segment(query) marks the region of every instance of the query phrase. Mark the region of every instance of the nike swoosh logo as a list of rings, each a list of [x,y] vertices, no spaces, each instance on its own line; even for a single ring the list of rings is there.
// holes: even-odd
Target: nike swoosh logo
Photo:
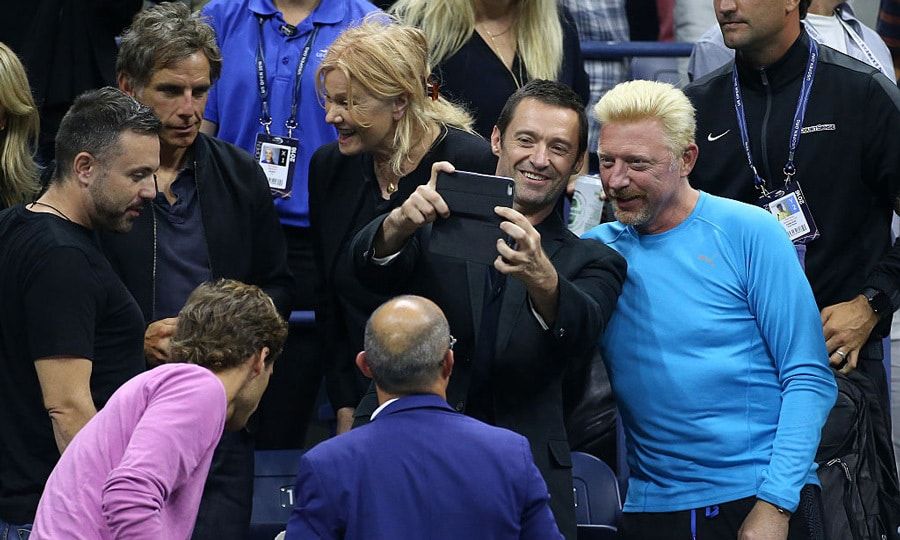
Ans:
[[[730,129],[716,136],[713,136],[710,132],[707,137],[707,140],[710,142],[716,141],[730,132]]]

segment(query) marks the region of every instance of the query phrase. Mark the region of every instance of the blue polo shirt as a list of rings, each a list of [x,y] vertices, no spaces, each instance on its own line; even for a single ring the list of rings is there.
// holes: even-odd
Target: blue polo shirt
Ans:
[[[276,199],[275,203],[282,223],[293,227],[309,227],[309,216],[307,183],[309,160],[318,147],[336,139],[336,130],[325,122],[325,113],[315,92],[315,73],[328,48],[341,32],[377,8],[365,0],[322,0],[310,16],[300,23],[292,36],[285,36],[280,30],[286,23],[272,0],[212,0],[201,10],[216,32],[223,59],[222,75],[210,91],[204,117],[218,125],[218,137],[253,153],[257,134],[264,131],[258,120],[261,114],[261,101],[257,84],[255,62],[259,39],[258,15],[264,18],[263,33],[272,135],[287,136],[285,121],[289,118],[297,65],[302,51],[315,25],[319,29],[302,76],[299,94],[297,120],[300,126],[293,132],[299,143],[291,198]]]

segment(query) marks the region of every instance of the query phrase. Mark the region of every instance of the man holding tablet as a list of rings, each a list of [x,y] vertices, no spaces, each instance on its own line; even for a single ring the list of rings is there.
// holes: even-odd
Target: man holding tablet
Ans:
[[[518,432],[528,438],[535,461],[549,488],[553,512],[562,533],[569,539],[576,538],[569,448],[563,421],[562,376],[569,363],[589,359],[596,336],[602,332],[614,308],[625,276],[625,260],[605,246],[580,240],[567,230],[556,207],[570,174],[578,170],[587,144],[587,118],[578,96],[563,84],[535,79],[510,96],[491,135],[492,151],[498,156],[497,175],[510,177],[516,182],[513,208],[497,207],[496,212],[503,220],[499,227],[512,243],[497,239],[497,255],[491,266],[430,251],[431,222],[451,215],[446,203],[435,189],[438,173],[455,171],[451,163],[435,163],[429,185],[421,186],[403,205],[374,220],[355,237],[351,249],[358,272],[366,285],[393,293],[417,294],[433,300],[445,313],[456,336],[456,366],[447,391],[448,402],[459,411],[483,421]],[[357,416],[376,407],[373,394],[357,407]]]

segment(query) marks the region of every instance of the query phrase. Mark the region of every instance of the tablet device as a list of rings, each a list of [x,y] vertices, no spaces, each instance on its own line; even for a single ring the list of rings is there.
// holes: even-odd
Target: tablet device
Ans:
[[[503,219],[493,211],[496,206],[512,207],[514,198],[515,184],[511,178],[461,171],[453,173],[440,173],[436,182],[436,189],[448,206],[450,213],[448,218],[438,218],[433,224],[430,242],[430,251],[436,254],[491,265],[498,255],[496,244],[497,239],[502,238],[508,240],[499,226]]]

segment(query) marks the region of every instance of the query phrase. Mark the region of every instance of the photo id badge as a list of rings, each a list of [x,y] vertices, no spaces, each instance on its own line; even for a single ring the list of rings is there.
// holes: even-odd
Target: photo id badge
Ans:
[[[802,244],[807,244],[820,236],[808,205],[798,182],[792,180],[785,184],[784,189],[772,191],[759,198],[759,205],[775,216],[787,232],[790,239],[795,245]]]
[[[292,185],[299,142],[296,138],[292,138],[275,136],[259,133],[256,138],[255,151],[255,157],[266,175],[271,192],[275,196],[286,198],[291,196]]]

